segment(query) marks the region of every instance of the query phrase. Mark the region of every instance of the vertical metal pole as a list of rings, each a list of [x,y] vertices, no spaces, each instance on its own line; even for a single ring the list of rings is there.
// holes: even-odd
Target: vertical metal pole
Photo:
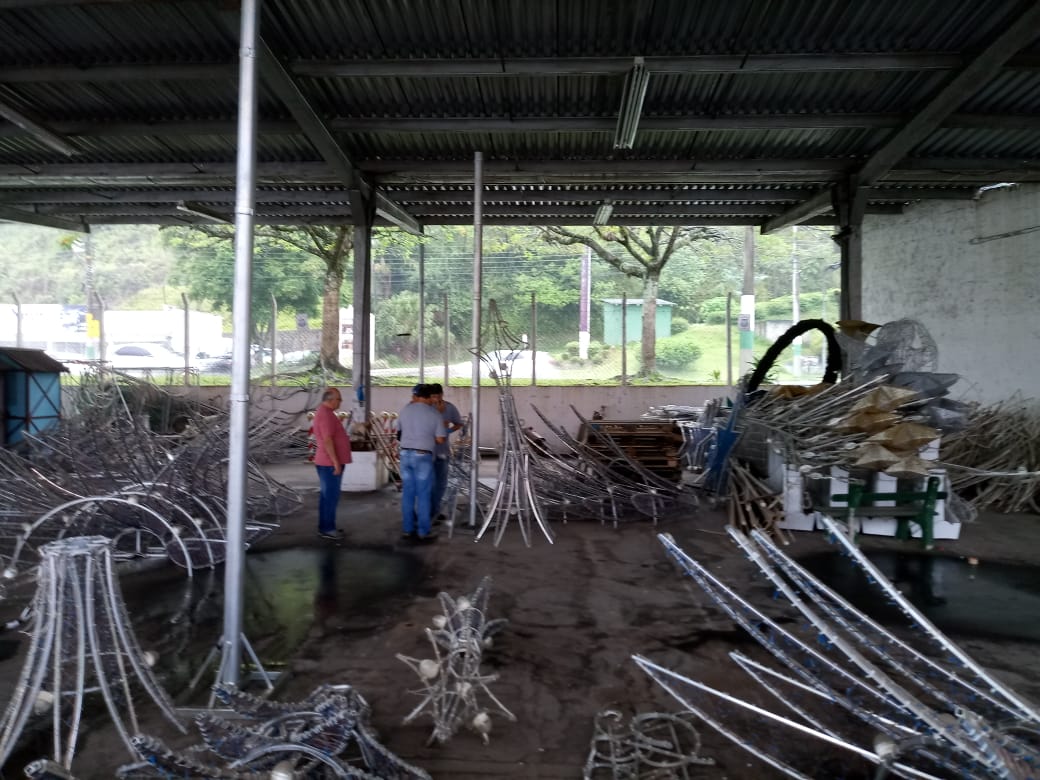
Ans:
[[[190,345],[190,318],[189,305],[186,293],[181,292],[181,296],[183,307],[183,332],[184,354],[184,383],[187,387],[190,383],[190,364],[191,360]]]
[[[271,385],[273,388],[276,384],[277,368],[276,346],[277,348],[277,326],[278,308],[277,299],[272,292],[271,297],[272,310],[271,311],[271,335],[270,339],[271,347]]]
[[[579,357],[582,361],[587,359],[591,339],[590,334],[590,308],[591,286],[591,247],[586,247],[581,261],[580,282],[579,327]]]
[[[469,518],[469,527],[477,527],[477,502],[479,478],[479,429],[481,329],[482,285],[482,238],[483,162],[482,152],[478,151],[474,153],[474,193],[473,197],[474,219],[474,241],[472,307],[472,356],[471,391],[471,460]]]
[[[240,674],[243,597],[244,530],[246,510],[249,410],[251,294],[255,191],[255,173],[257,44],[260,0],[241,0],[239,92],[236,175],[235,228],[235,264],[233,302],[233,336],[227,501],[227,533],[224,587],[224,617],[221,641],[222,655],[219,676],[220,683],[237,686]]]
[[[621,343],[622,347],[621,360],[621,386],[627,385],[627,293],[622,295],[621,304]]]
[[[448,301],[448,293],[443,293],[444,343],[443,347],[444,357],[444,375],[443,388],[448,389],[450,382],[450,317]]]
[[[419,308],[418,341],[419,381],[425,383],[425,258],[424,245],[420,240],[419,249]]]
[[[532,387],[537,385],[536,363],[537,345],[537,298],[535,292],[531,292],[531,330],[529,347],[531,352],[532,370],[531,381]]]
[[[755,318],[754,268],[755,256],[755,235],[753,227],[749,226],[745,228],[744,243],[744,270],[739,322],[740,356],[740,375],[745,375],[752,370],[753,362]]]
[[[23,347],[23,324],[22,305],[17,294],[12,292],[11,295],[16,305],[16,345],[19,349]]]
[[[725,316],[726,350],[726,383],[728,388],[733,388],[732,366],[733,368],[732,355],[732,292],[727,292]]]
[[[371,243],[371,229],[373,214],[370,208],[370,202],[366,200],[364,208],[355,216],[354,239],[354,332],[353,377],[357,402],[362,421],[368,421],[371,407],[371,362],[373,350],[373,335],[371,325],[371,284],[372,280]]]

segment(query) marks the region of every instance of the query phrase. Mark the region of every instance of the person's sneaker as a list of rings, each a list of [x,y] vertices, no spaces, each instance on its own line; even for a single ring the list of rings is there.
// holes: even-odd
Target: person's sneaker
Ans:
[[[323,538],[333,540],[339,541],[343,539],[343,532],[338,529],[329,532],[319,531],[318,535]]]
[[[416,541],[420,538],[416,532],[403,532],[400,537],[402,541],[412,542]]]
[[[437,541],[439,536],[436,532],[432,532],[424,536],[418,536],[417,542],[421,544],[432,543]]]

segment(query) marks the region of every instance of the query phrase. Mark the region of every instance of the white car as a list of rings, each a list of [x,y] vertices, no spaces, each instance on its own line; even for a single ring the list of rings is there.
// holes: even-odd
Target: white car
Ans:
[[[106,357],[111,366],[116,370],[133,369],[137,370],[146,369],[184,369],[184,357],[159,344],[141,344],[127,344],[117,345],[110,349]]]

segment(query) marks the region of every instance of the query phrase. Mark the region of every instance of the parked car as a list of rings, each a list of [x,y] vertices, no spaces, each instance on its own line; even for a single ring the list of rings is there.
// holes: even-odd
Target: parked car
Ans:
[[[159,344],[150,344],[140,343],[118,345],[111,349],[107,355],[108,361],[115,370],[167,369],[184,369],[184,357]]]

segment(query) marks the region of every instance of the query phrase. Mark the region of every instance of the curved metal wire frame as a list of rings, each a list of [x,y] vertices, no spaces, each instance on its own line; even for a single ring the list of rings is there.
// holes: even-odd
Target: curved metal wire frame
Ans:
[[[8,759],[32,713],[50,713],[52,736],[52,759],[67,769],[71,767],[79,735],[84,701],[88,693],[99,690],[120,737],[130,747],[131,735],[139,729],[134,689],[142,691],[178,731],[184,731],[164,690],[153,676],[133,633],[118,584],[110,540],[103,536],[71,537],[49,543],[42,548],[38,584],[33,603],[34,625],[30,646],[18,682],[0,724],[0,765]]]
[[[450,740],[462,725],[467,724],[479,733],[484,742],[488,744],[491,725],[489,711],[492,707],[507,720],[516,721],[515,717],[487,687],[498,679],[498,674],[483,674],[480,669],[484,650],[492,645],[494,635],[504,624],[505,620],[487,620],[487,613],[491,579],[485,576],[470,596],[455,599],[443,591],[439,596],[443,613],[435,618],[435,629],[424,629],[434,654],[433,659],[417,659],[400,653],[396,657],[410,667],[420,679],[423,689],[414,692],[423,697],[421,701],[402,721],[405,725],[425,712],[433,721],[434,727],[427,744],[436,742],[443,744]]]
[[[665,535],[658,536],[668,552],[717,604],[796,676],[781,673],[735,652],[733,660],[794,717],[778,715],[637,657],[636,662],[672,695],[734,742],[790,777],[809,776],[799,765],[817,758],[792,749],[790,729],[848,752],[900,777],[938,777],[952,773],[975,777],[1026,778],[1040,759],[1040,715],[1036,708],[976,664],[920,615],[864,558],[867,576],[897,602],[922,637],[942,651],[942,661],[924,654],[864,616],[802,569],[759,531],[748,537],[731,528],[731,537],[803,617],[784,629],[744,601]],[[845,540],[837,529],[832,529],[836,539]],[[874,734],[883,735],[869,747]]]

